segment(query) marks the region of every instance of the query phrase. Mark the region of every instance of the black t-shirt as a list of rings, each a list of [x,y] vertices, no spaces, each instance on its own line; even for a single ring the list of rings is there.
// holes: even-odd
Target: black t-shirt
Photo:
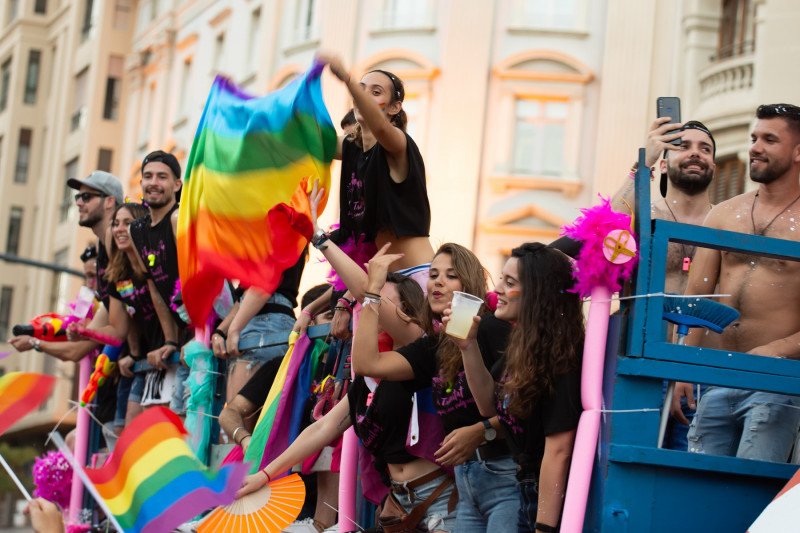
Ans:
[[[156,226],[152,225],[151,213],[149,213],[135,220],[130,226],[131,237],[162,298],[170,309],[173,317],[179,326],[186,326],[178,313],[171,304],[180,285],[179,278],[177,247],[172,227],[171,218],[174,211],[179,207],[177,202]]]
[[[277,357],[267,361],[261,365],[256,372],[241,389],[238,393],[256,406],[260,407],[264,405],[272,385],[277,374],[283,359],[282,357]]]
[[[430,231],[431,213],[427,193],[424,163],[418,148],[410,136],[406,135],[409,173],[403,183],[396,183],[391,177],[385,150],[378,142],[366,152],[348,137],[343,140],[340,186],[340,228],[331,238],[340,245],[352,236],[365,235],[367,242],[373,242],[379,230],[390,229],[399,237],[410,236],[428,236]]]
[[[415,375],[414,382],[415,391],[432,385],[433,389],[433,401],[447,434],[458,428],[475,424],[485,419],[480,413],[469,387],[463,368],[452,383],[446,383],[439,377],[437,347],[438,337],[429,335],[399,349],[398,352],[406,358],[414,370]],[[491,312],[482,317],[478,335],[478,341],[484,363],[488,370],[492,367],[507,343],[507,336],[510,329],[510,324],[495,317]]]
[[[140,345],[140,355],[143,355],[164,345],[165,339],[148,287],[147,280],[137,280],[134,276],[115,282],[108,282],[109,296],[120,301],[129,315],[136,324],[139,333]]]
[[[582,410],[580,392],[580,383],[581,367],[578,363],[572,370],[556,378],[555,389],[553,394],[541,399],[534,408],[532,413],[527,419],[519,420],[508,413],[501,388],[498,386],[496,410],[507,441],[515,461],[526,471],[534,471],[538,473],[544,453],[545,436],[576,429]],[[492,367],[492,375],[498,383],[502,381],[505,371],[505,355]]]
[[[351,418],[355,432],[364,446],[376,459],[378,471],[383,471],[380,461],[390,464],[405,464],[417,458],[408,452],[405,446],[412,409],[412,396],[414,391],[411,382],[395,382],[383,380],[378,384],[369,407],[367,402],[370,391],[363,377],[357,376],[348,390],[348,398]]]
[[[294,309],[297,305],[297,300],[300,282],[305,265],[308,252],[308,247],[306,246],[295,264],[283,272],[280,284],[274,291],[275,294],[281,294],[291,301],[292,305],[290,308],[283,305],[269,302],[264,304],[257,314],[259,315],[271,313],[283,313],[295,318]]]
[[[109,308],[109,290],[108,288],[109,282],[104,279],[104,274],[109,262],[109,257],[102,239],[98,239],[97,248],[96,268],[97,290],[97,294],[98,300],[105,306],[107,311]]]

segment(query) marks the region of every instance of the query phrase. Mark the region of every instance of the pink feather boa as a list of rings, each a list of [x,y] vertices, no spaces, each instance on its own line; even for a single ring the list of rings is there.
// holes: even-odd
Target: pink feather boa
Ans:
[[[622,289],[622,281],[629,279],[638,261],[638,253],[629,261],[622,264],[614,264],[606,258],[603,251],[605,238],[612,230],[628,230],[635,239],[632,231],[630,215],[616,212],[611,209],[610,199],[600,196],[601,204],[592,207],[581,209],[581,215],[571,224],[565,225],[561,234],[583,243],[581,250],[576,258],[573,276],[576,281],[573,292],[578,292],[585,298],[595,286],[607,286],[613,293]]]
[[[340,249],[361,268],[366,271],[366,264],[377,252],[377,248],[374,242],[365,242],[365,237],[362,233],[356,240],[353,236],[349,237],[346,242],[341,245]],[[334,269],[332,268],[329,272],[327,280],[334,288],[334,290],[342,290],[347,288]],[[339,226],[334,224],[330,227],[334,229]]]

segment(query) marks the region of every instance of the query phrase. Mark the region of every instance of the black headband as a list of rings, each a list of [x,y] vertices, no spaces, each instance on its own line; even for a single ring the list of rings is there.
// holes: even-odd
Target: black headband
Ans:
[[[398,78],[389,72],[380,69],[376,69],[371,72],[378,72],[383,74],[391,80],[397,99],[402,102],[404,99],[404,95],[401,94]]]

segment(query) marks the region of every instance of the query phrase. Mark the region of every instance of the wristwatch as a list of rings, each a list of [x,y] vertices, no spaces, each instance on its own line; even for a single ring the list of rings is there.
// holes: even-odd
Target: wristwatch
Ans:
[[[496,431],[491,424],[488,419],[484,419],[482,422],[485,428],[484,437],[487,442],[491,442],[495,439],[497,435]]]
[[[313,235],[311,239],[311,244],[318,249],[323,250],[327,247],[323,247],[324,242],[328,240],[329,236],[324,230],[318,229]]]

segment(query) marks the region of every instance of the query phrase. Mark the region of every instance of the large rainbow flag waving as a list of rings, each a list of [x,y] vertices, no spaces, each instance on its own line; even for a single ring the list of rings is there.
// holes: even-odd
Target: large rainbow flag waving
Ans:
[[[296,262],[312,233],[308,195],[316,178],[327,193],[330,188],[330,164],[336,152],[336,133],[322,98],[320,77],[324,64],[316,63],[310,70],[287,86],[260,98],[247,95],[225,78],[217,77],[211,90],[193,142],[184,182],[177,237],[179,266],[184,304],[194,324],[203,324],[225,279],[238,279],[246,286],[254,286],[272,294],[280,281],[282,272]],[[324,209],[327,194],[319,207]]]
[[[171,530],[206,510],[221,505],[228,505],[234,501],[235,494],[246,474],[247,466],[242,463],[229,464],[218,471],[210,470],[197,460],[184,439],[187,433],[177,415],[162,407],[154,407],[139,415],[122,433],[109,463],[98,469],[86,469],[87,475],[125,532],[159,533]]]

